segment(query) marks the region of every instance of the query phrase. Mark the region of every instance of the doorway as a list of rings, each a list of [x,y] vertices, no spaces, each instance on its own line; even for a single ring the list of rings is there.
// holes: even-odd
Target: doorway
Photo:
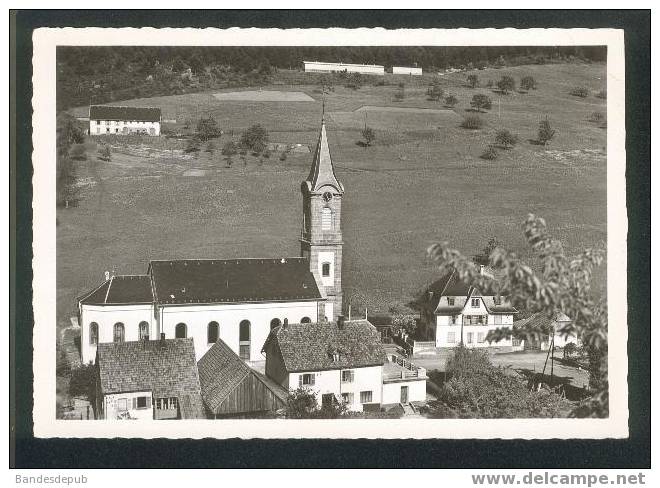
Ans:
[[[408,389],[410,388],[407,386],[401,386],[401,390],[400,401],[401,404],[407,404],[409,400]]]

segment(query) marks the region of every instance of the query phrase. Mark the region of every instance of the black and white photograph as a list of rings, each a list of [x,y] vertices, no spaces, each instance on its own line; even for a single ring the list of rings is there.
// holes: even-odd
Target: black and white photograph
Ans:
[[[185,31],[45,30],[34,35],[35,116],[46,116],[34,133],[35,232],[35,357],[35,434],[92,437],[454,437],[477,438],[619,437],[627,435],[626,348],[625,188],[614,183],[625,174],[622,38],[613,31],[580,32],[567,39],[560,29],[490,36],[444,31],[396,38],[359,31],[296,32]]]

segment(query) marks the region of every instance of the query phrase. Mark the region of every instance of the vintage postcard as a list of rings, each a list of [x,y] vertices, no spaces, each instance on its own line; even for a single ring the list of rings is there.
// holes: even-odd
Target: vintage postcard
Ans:
[[[624,80],[623,32],[609,29],[390,30],[378,29],[37,29],[34,34],[34,204],[34,430],[36,437],[305,438],[618,438],[628,436]]]

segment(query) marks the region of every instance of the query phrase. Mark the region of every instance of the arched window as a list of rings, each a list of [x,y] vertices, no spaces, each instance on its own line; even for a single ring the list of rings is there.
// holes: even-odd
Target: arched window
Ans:
[[[275,328],[280,326],[281,324],[281,322],[279,318],[273,318],[270,323],[270,329],[272,330]]]
[[[332,210],[328,207],[323,207],[322,212],[321,226],[322,230],[331,230],[332,228]]]
[[[325,262],[327,263],[322,263],[322,276],[325,277],[329,277],[330,275],[330,263],[329,263]]]
[[[212,344],[216,343],[218,341],[219,331],[219,326],[218,322],[214,321],[213,321],[208,324],[207,333],[207,343]]]
[[[142,340],[148,340],[149,338],[149,326],[148,322],[144,321],[139,322],[139,339]]]
[[[175,327],[175,338],[186,338],[187,336],[187,327],[185,323],[178,323]]]
[[[95,322],[91,322],[89,326],[89,344],[94,345],[98,344],[98,324]]]
[[[239,356],[244,360],[250,360],[250,346],[251,328],[251,324],[249,320],[242,320],[239,325]]]
[[[114,324],[113,337],[113,341],[116,342],[124,342],[125,338],[125,331],[124,324],[120,322]]]
[[[300,321],[301,324],[304,324],[311,323],[311,319],[309,317],[305,316]]]

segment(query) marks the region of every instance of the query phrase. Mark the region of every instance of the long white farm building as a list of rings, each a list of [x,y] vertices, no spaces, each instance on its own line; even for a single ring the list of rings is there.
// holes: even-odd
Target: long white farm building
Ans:
[[[385,73],[384,66],[380,65],[355,64],[345,63],[335,63],[312,61],[303,61],[305,72],[338,72],[345,71],[351,73],[357,73],[375,75],[384,75]]]
[[[391,69],[393,69],[393,74],[401,74],[408,75],[419,76],[423,75],[422,68],[414,67],[401,67],[395,66]]]

